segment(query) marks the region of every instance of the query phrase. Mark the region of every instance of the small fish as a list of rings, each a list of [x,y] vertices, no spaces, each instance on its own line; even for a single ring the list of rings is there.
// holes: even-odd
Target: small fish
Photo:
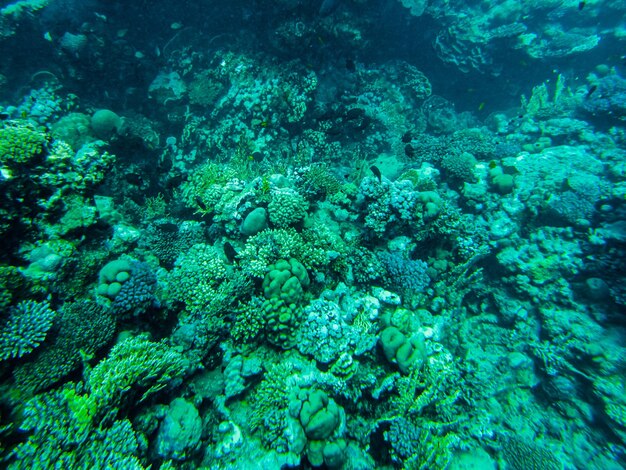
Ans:
[[[379,181],[380,184],[382,181],[382,174],[380,170],[377,166],[373,165],[369,168]]]
[[[165,222],[165,223],[158,224],[159,229],[164,232],[171,233],[177,233],[178,231],[178,226],[177,224]]]
[[[578,10],[581,11],[583,10],[586,4],[586,2],[584,1],[580,1],[578,4]]]
[[[326,129],[326,134],[332,136],[336,136],[342,134],[343,130],[343,129],[340,125],[336,124],[330,127],[331,128]]]
[[[206,205],[199,196],[196,196],[195,199],[196,204],[200,207],[201,210],[206,211],[207,211],[207,207]]]
[[[481,102],[478,107],[478,110],[479,112],[483,110],[485,106],[485,102]]]
[[[346,120],[354,120],[362,118],[365,114],[365,110],[361,108],[352,108],[348,110],[347,111],[345,116]]]
[[[125,180],[129,183],[136,186],[140,186],[143,180],[142,176],[139,173],[133,172],[129,173],[127,173],[124,177]]]
[[[224,243],[223,248],[224,253],[229,263],[233,263],[236,257],[237,257],[237,253],[233,246],[230,242],[229,243],[228,241]]]
[[[409,144],[407,144],[404,149],[406,157],[414,157],[416,153],[414,148]]]
[[[597,85],[592,85],[588,90],[586,94],[585,99],[591,98],[590,97],[597,89]]]

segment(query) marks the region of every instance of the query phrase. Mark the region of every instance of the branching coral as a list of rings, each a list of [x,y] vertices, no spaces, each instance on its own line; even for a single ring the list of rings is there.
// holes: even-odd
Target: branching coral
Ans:
[[[72,384],[68,384],[64,388],[38,395],[27,402],[24,409],[24,418],[21,429],[32,433],[25,442],[14,448],[10,455],[9,468],[15,470],[30,468],[48,468],[52,465],[59,465],[65,468],[122,468],[130,470],[144,470],[137,456],[139,452],[138,438],[129,420],[116,420],[110,425],[99,425],[95,418],[96,406],[93,398]]]
[[[29,353],[39,346],[46,337],[48,331],[51,327],[56,314],[54,310],[52,310],[47,302],[39,302],[30,300],[21,302],[15,307],[11,309],[9,315],[0,328],[0,361],[23,356]]]
[[[36,355],[33,361],[24,364],[15,369],[14,375],[19,386],[29,391],[37,391],[47,388],[78,368],[82,363],[83,359],[91,357],[112,338],[115,331],[115,321],[110,311],[97,303],[83,300],[64,304],[61,308],[56,322],[57,326],[47,347]]]
[[[164,344],[150,341],[142,337],[133,337],[125,340],[115,346],[107,358],[99,363],[89,374],[87,378],[87,386],[90,392],[90,396],[97,402],[99,415],[117,414],[118,407],[128,404],[131,396],[139,397],[139,401],[143,401],[151,395],[167,387],[174,387],[189,369],[190,365],[182,355]]]

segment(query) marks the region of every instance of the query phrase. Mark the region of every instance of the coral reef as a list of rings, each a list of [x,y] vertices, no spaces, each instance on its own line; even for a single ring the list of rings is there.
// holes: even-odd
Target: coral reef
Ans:
[[[626,155],[623,0],[469,2],[461,0],[212,2],[210,12],[205,2],[117,2],[21,0],[0,8],[0,276],[0,468],[237,469],[450,469],[621,468],[626,460],[625,334],[626,292]]]

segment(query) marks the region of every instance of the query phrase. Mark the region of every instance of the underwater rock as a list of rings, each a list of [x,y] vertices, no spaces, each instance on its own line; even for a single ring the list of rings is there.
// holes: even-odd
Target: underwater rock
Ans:
[[[171,402],[164,419],[160,424],[156,439],[156,451],[159,456],[166,459],[183,460],[189,456],[197,447],[200,441],[202,429],[202,421],[196,408],[193,404],[182,398],[176,398]]]
[[[248,214],[244,220],[241,226],[241,233],[246,236],[251,236],[256,234],[267,228],[268,224],[268,217],[267,210],[262,207],[258,207]]]
[[[110,110],[102,109],[94,113],[91,118],[91,128],[97,137],[103,140],[107,140],[117,134],[121,130],[123,123],[122,119],[117,114]]]
[[[585,280],[586,294],[590,299],[597,301],[604,301],[610,299],[610,289],[607,283],[602,279],[596,277],[592,277]]]

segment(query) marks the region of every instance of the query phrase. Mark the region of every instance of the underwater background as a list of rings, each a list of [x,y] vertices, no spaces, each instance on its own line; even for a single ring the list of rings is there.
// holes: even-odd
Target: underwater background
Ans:
[[[22,0],[0,4],[0,467],[12,469],[515,469],[626,469],[626,4],[620,0],[209,0],[187,1]]]

